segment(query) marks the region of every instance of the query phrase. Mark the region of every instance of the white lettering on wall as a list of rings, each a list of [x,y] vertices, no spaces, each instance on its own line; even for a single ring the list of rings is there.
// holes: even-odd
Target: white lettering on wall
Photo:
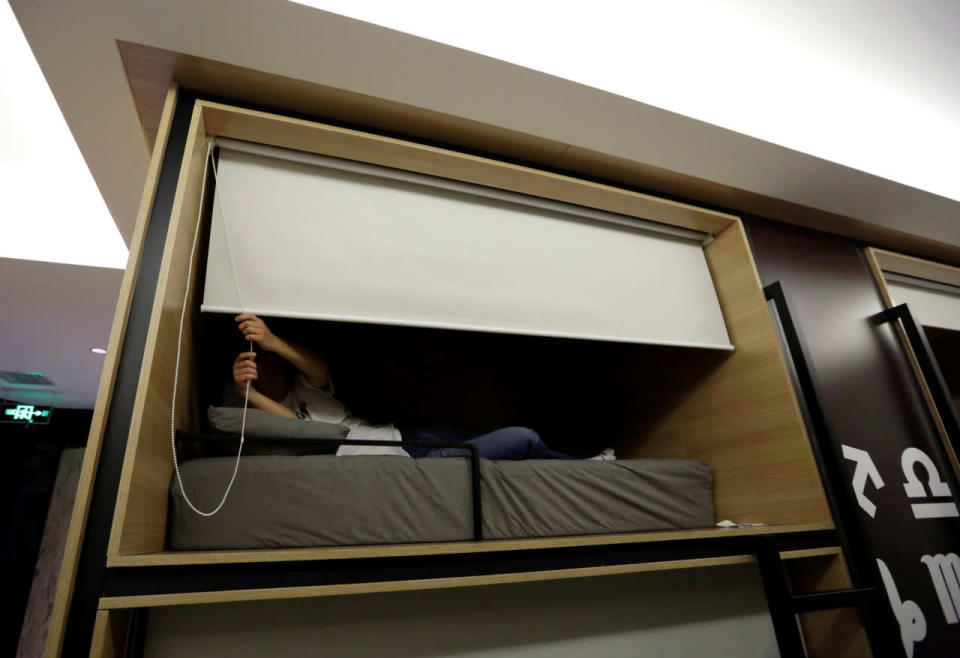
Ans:
[[[947,483],[943,481],[937,468],[932,459],[923,451],[913,446],[902,451],[901,464],[905,479],[904,488],[908,497],[913,498],[942,497],[951,497],[951,492]],[[960,516],[957,506],[952,500],[943,502],[915,503],[911,505],[914,517],[918,519],[940,518]],[[918,463],[926,473],[926,485],[917,475],[915,467]]]
[[[960,556],[954,553],[945,554],[924,555],[920,561],[928,567],[932,581],[941,605],[947,624],[956,624],[960,619]]]
[[[856,463],[852,482],[857,502],[866,513],[873,518],[876,512],[876,505],[864,494],[868,478],[876,489],[883,488],[884,482],[870,455],[866,451],[841,444],[843,457]]]
[[[894,614],[899,624],[904,650],[908,658],[912,658],[915,643],[922,641],[926,635],[926,620],[920,607],[913,601],[907,600],[901,601],[896,585],[888,568],[881,559],[876,559],[878,567]]]

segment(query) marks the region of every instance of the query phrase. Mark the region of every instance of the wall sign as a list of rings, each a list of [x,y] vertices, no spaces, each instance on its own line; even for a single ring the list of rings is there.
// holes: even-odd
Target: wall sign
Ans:
[[[49,424],[52,413],[52,408],[45,406],[38,406],[13,402],[3,402],[0,414],[0,422],[27,424]]]
[[[901,600],[896,584],[890,571],[883,560],[877,559],[877,563],[886,592],[895,616],[900,626],[901,637],[906,655],[912,658],[915,644],[925,639],[927,629],[926,620],[920,608],[913,600]]]
[[[960,653],[960,623],[950,623],[943,604],[957,604],[951,596],[952,570],[951,554],[960,555],[960,517],[952,515],[960,485],[948,460],[938,449],[941,439],[894,323],[876,318],[887,309],[862,246],[858,241],[749,217],[745,220],[763,283],[779,282],[789,298],[790,313],[807,349],[807,359],[826,424],[824,461],[841,467],[837,478],[831,478],[831,488],[843,502],[841,521],[855,539],[862,562],[850,567],[870,571],[869,581],[881,587],[880,559],[890,574],[884,585],[891,612],[878,621],[876,655],[956,658]],[[900,629],[896,634],[885,645],[887,630]]]
[[[883,480],[869,454],[865,451],[842,444],[842,453],[845,458],[856,463],[852,484],[854,489],[856,499],[860,507],[872,518],[876,515],[876,506],[871,499],[865,493],[868,479],[875,489],[881,489],[884,485]]]
[[[938,596],[946,624],[957,624],[960,619],[960,557],[955,552],[946,555],[940,554],[932,555],[924,555],[920,561],[929,568],[931,580]]]
[[[934,519],[952,518],[960,516],[954,495],[933,460],[925,451],[915,447],[908,447],[902,451],[900,458],[905,502],[909,505],[914,522],[921,523]],[[945,624],[950,625],[960,623],[960,557],[955,553],[925,555],[921,549],[914,558],[928,569],[929,581],[921,584],[934,592],[939,603]],[[925,611],[913,600],[903,599],[892,574],[884,560],[878,558],[877,563],[891,607],[899,624],[904,650],[908,658],[912,658],[916,646],[926,638],[930,610]],[[884,510],[867,496],[868,479],[876,491],[885,485],[880,471],[868,451],[841,444],[843,457],[855,464],[851,481],[856,499],[863,512],[873,519],[879,519]],[[909,527],[902,530],[909,537]]]

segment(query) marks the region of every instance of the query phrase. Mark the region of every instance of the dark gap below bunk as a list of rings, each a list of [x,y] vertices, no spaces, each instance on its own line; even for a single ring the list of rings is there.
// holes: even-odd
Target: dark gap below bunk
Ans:
[[[624,454],[644,436],[645,429],[680,401],[695,382],[703,379],[728,356],[729,352],[705,349],[367,324],[273,318],[264,318],[273,333],[314,350],[328,361],[337,396],[355,415],[373,423],[392,423],[399,426],[448,425],[481,434],[505,426],[524,426],[536,430],[551,448],[579,457],[590,457],[609,445]],[[231,315],[200,314],[196,338],[200,347],[195,371],[199,377],[199,417],[204,419],[206,406],[243,406],[231,388],[231,364],[238,353],[248,349]],[[232,455],[235,448],[223,446]]]

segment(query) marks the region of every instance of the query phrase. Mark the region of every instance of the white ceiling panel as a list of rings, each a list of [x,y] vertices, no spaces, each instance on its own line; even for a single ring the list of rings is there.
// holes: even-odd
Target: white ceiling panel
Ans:
[[[0,327],[0,371],[41,372],[56,383],[55,407],[92,409],[105,356],[92,353],[91,348],[106,348],[123,270],[0,258]],[[25,391],[0,389],[0,397],[29,402],[38,401]]]
[[[301,3],[482,54],[593,87],[960,201],[960,184],[956,154],[960,149],[960,4],[954,2],[877,2],[870,0],[771,2],[767,0],[674,0],[670,2],[598,0],[588,3],[524,2],[489,0],[471,10],[442,0],[294,0]]]
[[[724,23],[711,23],[729,50],[738,54],[727,68],[714,68],[722,53],[700,58],[672,75],[659,74],[659,88],[673,85],[719,109],[728,124],[738,117],[730,98],[740,95],[768,120],[764,123],[742,117],[732,128],[715,125],[716,119],[693,118],[654,106],[663,99],[641,84],[640,101],[608,91],[412,35],[283,0],[104,0],[94,3],[65,3],[52,0],[15,0],[11,3],[122,234],[129,241],[147,161],[146,148],[115,40],[124,40],[378,97],[511,129],[845,216],[953,245],[960,245],[960,203],[945,196],[943,184],[927,185],[940,193],[925,191],[902,172],[918,171],[934,159],[941,182],[958,180],[953,133],[930,128],[945,119],[956,126],[955,95],[943,81],[955,79],[957,61],[944,46],[957,12],[947,3],[928,3],[922,11],[907,10],[914,3],[896,2],[883,11],[859,1],[847,8],[815,2],[818,13],[800,8],[807,3],[736,3]],[[637,52],[627,73],[643,81],[643,71],[667,71],[680,52],[695,48],[698,26],[712,14],[689,14],[689,29],[674,29],[671,44],[654,58]],[[824,158],[799,151],[795,141],[773,135],[769,125],[820,138],[820,146],[848,138],[870,150],[857,162],[812,148]],[[504,25],[493,33],[505,44],[557,29],[552,4],[534,29],[520,30],[507,14],[483,7],[482,15],[461,23],[480,26],[490,12]],[[875,104],[923,104],[929,115],[896,113],[878,125],[873,114],[848,110],[863,92],[854,80],[881,94]],[[834,80],[826,97],[795,69],[805,57],[840,71],[853,59],[853,71]],[[771,47],[792,48],[791,68],[767,70],[744,85],[733,68],[759,67],[776,54]],[[913,142],[928,149],[902,151],[899,172],[856,169],[886,150],[895,153]],[[596,36],[615,29],[601,4],[589,4],[590,14],[577,27]],[[637,19],[628,33],[633,44],[669,28]],[[563,48],[586,56],[587,44],[580,34],[566,34]],[[912,74],[921,79],[926,96],[897,86]],[[799,119],[780,116],[778,108],[791,105],[810,108]],[[818,135],[816,126],[832,120],[840,137]],[[653,17],[662,3],[632,3]],[[886,68],[895,73],[871,78],[866,72]],[[871,26],[878,21],[883,30],[868,42]],[[604,70],[623,70],[621,63],[610,61]],[[945,151],[931,151],[939,138]]]

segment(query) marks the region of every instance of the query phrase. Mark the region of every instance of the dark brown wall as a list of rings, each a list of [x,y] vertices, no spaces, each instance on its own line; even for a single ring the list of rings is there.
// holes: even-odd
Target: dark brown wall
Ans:
[[[960,525],[956,519],[915,520],[904,490],[900,458],[904,449],[914,445],[931,455],[956,496],[958,489],[950,467],[939,458],[935,442],[939,441],[893,326],[889,324],[877,326],[868,319],[884,308],[860,244],[846,239],[765,220],[747,218],[746,223],[763,285],[780,280],[786,292],[793,316],[810,354],[818,391],[836,450],[842,444],[869,451],[885,483],[879,490],[868,484],[865,492],[878,508],[874,519],[857,508],[855,512],[872,542],[875,554],[889,566],[902,598],[915,601],[925,614],[927,637],[916,645],[914,656],[953,656],[960,645],[960,625],[947,625],[926,566],[919,561],[924,554],[960,552]],[[842,459],[850,480],[836,485],[850,487],[855,463]]]

